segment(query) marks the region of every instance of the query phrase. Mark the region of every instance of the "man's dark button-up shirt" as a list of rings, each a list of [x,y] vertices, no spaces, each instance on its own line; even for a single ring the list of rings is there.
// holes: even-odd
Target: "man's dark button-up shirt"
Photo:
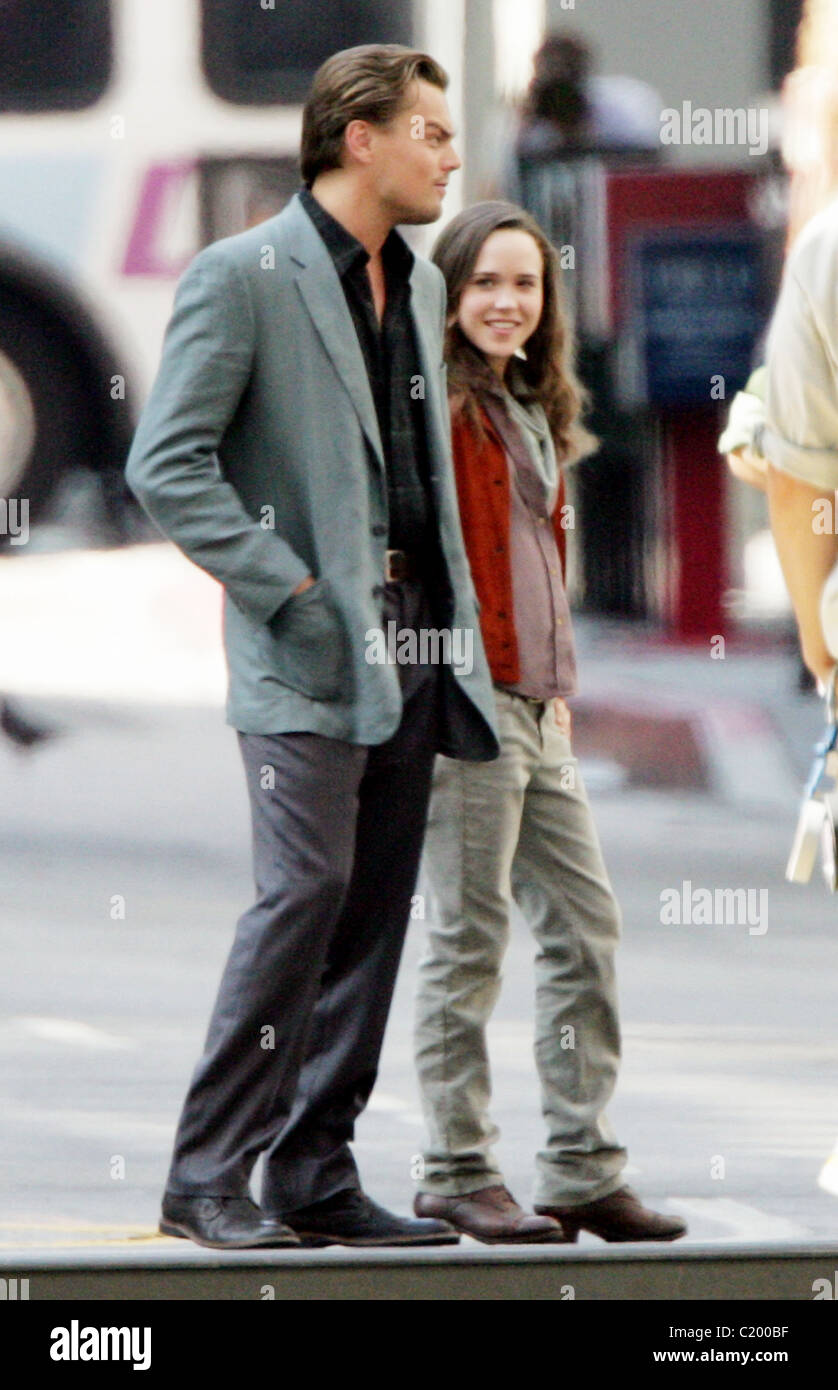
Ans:
[[[300,191],[300,200],[322,238],[334,262],[357,333],[364,359],[376,410],[386,470],[389,511],[388,547],[425,557],[433,552],[432,534],[433,520],[428,491],[428,471],[422,391],[416,388],[421,381],[418,356],[410,312],[410,275],[414,260],[412,251],[394,228],[381,248],[385,282],[385,308],[379,328],[367,267],[370,258],[366,248],[323,208],[306,186]]]

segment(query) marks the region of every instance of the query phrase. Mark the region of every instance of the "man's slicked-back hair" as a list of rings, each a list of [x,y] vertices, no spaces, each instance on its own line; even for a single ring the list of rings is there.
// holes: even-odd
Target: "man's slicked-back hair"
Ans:
[[[360,45],[338,52],[324,62],[316,73],[303,113],[300,163],[303,181],[310,187],[320,172],[341,166],[345,130],[350,121],[358,119],[381,125],[387,125],[402,109],[408,88],[417,78],[429,82],[445,91],[449,82],[444,69],[428,54],[399,45]]]

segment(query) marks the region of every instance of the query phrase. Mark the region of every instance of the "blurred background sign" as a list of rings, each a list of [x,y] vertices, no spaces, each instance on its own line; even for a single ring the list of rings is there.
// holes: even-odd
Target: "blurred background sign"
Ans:
[[[637,232],[631,239],[627,254],[630,307],[623,339],[619,392],[623,404],[663,406],[704,405],[714,397],[721,400],[744,386],[753,369],[754,351],[765,321],[761,240],[754,229],[735,225],[697,230],[669,227]]]

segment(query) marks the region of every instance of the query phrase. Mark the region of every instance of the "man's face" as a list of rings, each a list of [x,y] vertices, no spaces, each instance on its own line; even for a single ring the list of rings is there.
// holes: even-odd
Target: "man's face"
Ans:
[[[370,180],[381,204],[390,214],[393,224],[425,224],[437,220],[441,214],[446,185],[452,172],[462,165],[452,146],[453,131],[451,118],[444,93],[434,84],[418,79],[407,88],[402,109],[388,126],[372,126]]]

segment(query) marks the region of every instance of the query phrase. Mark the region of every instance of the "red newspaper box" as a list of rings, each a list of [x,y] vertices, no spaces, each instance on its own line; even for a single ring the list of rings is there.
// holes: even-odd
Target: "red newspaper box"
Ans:
[[[715,446],[731,396],[745,384],[751,368],[753,350],[766,318],[761,234],[752,217],[760,176],[742,171],[657,171],[609,172],[604,183],[610,328],[617,345],[617,396],[622,407],[651,409],[660,419],[665,537],[664,607],[671,635],[679,640],[701,640],[725,631],[723,597],[727,584],[725,521],[726,467]]]

